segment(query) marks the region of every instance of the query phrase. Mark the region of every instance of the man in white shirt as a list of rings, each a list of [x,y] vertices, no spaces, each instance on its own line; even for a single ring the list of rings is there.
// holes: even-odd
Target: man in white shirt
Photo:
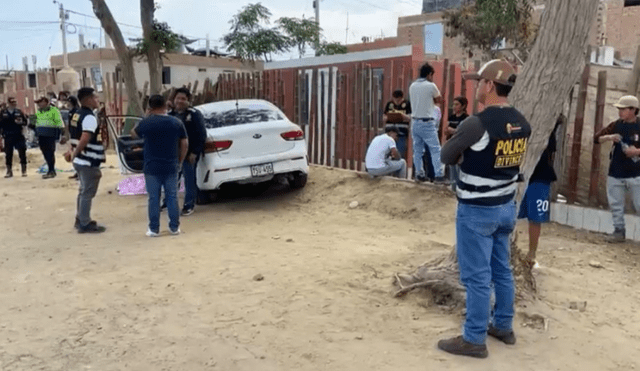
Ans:
[[[374,138],[368,148],[365,161],[367,172],[372,176],[382,176],[391,175],[401,178],[406,178],[407,174],[407,166],[406,161],[402,159],[396,147],[396,142],[399,136],[398,129],[394,126],[389,126],[385,128],[385,133]]]
[[[413,161],[414,170],[417,181],[426,181],[425,171],[422,160],[426,148],[428,147],[431,157],[436,183],[445,183],[444,174],[444,168],[440,160],[440,155],[441,149],[438,132],[436,104],[442,103],[442,97],[437,86],[433,83],[434,69],[429,63],[425,63],[421,68],[420,73],[420,78],[411,84],[410,89],[410,101],[412,108],[412,115]]]

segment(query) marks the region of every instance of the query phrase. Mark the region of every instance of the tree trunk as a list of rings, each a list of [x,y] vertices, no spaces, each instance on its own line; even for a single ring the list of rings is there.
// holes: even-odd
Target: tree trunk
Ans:
[[[160,94],[162,87],[162,78],[163,62],[161,58],[160,46],[153,38],[153,21],[155,9],[154,0],[140,0],[141,20],[143,31],[143,37],[148,44],[147,55],[147,60],[149,69],[150,85],[150,95]]]
[[[100,21],[103,28],[112,41],[118,56],[120,62],[128,97],[128,111],[132,114],[142,116],[143,112],[137,89],[137,83],[134,70],[132,55],[125,42],[121,32],[113,16],[104,0],[91,0],[94,13]]]
[[[541,23],[539,34],[527,62],[518,77],[517,82],[510,96],[510,102],[531,122],[532,134],[529,140],[523,172],[525,179],[529,179],[546,146],[549,137],[566,100],[584,68],[588,38],[597,10],[599,0],[548,0]],[[436,303],[456,307],[464,306],[464,288],[460,286],[455,248],[448,257],[424,264],[410,274],[396,275],[394,283],[397,287],[396,296],[401,296],[417,287],[429,289]],[[535,293],[536,287],[531,268],[524,264],[517,247],[517,233],[512,233],[511,258],[517,289],[517,297],[521,299]],[[520,186],[516,200],[520,202],[526,183]]]

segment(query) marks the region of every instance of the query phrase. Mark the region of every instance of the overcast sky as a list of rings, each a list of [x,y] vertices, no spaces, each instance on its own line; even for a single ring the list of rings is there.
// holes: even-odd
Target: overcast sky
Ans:
[[[49,56],[62,53],[61,33],[59,29],[58,5],[51,0],[4,0],[0,17],[0,69],[5,69],[7,55],[10,68],[22,69],[22,56],[29,56],[29,69],[33,68],[31,55],[36,55],[38,67],[49,66]],[[396,36],[397,18],[401,16],[420,14],[422,0],[321,0],[320,5],[320,22],[327,40],[345,43],[347,37],[349,43],[359,42],[363,36]],[[174,31],[200,40],[190,46],[204,47],[206,35],[210,36],[212,46],[223,48],[221,38],[229,29],[229,20],[244,6],[258,1],[230,0],[157,0],[161,7],[155,14],[160,21],[167,22]],[[78,51],[78,32],[84,32],[85,41],[103,45],[98,19],[71,13],[68,22],[68,51]],[[140,35],[139,1],[135,0],[106,0],[117,22],[139,27],[120,26],[126,38],[132,38]],[[284,16],[293,17],[314,17],[313,0],[265,0],[261,3],[273,12],[272,21]],[[66,10],[89,15],[93,14],[90,0],[62,0]],[[273,59],[289,59],[297,54],[279,56]],[[348,16],[349,31],[347,35],[347,12]],[[11,6],[6,6],[6,2],[11,2]]]

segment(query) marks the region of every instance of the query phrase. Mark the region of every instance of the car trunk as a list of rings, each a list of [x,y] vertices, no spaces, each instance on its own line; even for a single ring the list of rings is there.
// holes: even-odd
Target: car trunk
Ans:
[[[288,141],[282,138],[281,134],[289,131],[298,130],[295,126],[288,122],[284,121],[273,121],[267,122],[246,124],[208,130],[208,140],[231,140],[233,143],[229,149],[218,153],[221,157],[231,156],[244,159],[282,153],[293,149],[295,145],[295,141]]]

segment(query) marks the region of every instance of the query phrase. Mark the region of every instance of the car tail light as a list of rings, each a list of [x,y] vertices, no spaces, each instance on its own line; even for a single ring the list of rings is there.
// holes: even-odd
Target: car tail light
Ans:
[[[288,141],[303,140],[304,138],[304,133],[300,130],[295,130],[293,131],[289,131],[281,134],[282,138]]]
[[[222,141],[209,141],[205,142],[205,146],[204,153],[218,152],[226,150],[230,148],[233,142],[230,140],[224,140]]]

